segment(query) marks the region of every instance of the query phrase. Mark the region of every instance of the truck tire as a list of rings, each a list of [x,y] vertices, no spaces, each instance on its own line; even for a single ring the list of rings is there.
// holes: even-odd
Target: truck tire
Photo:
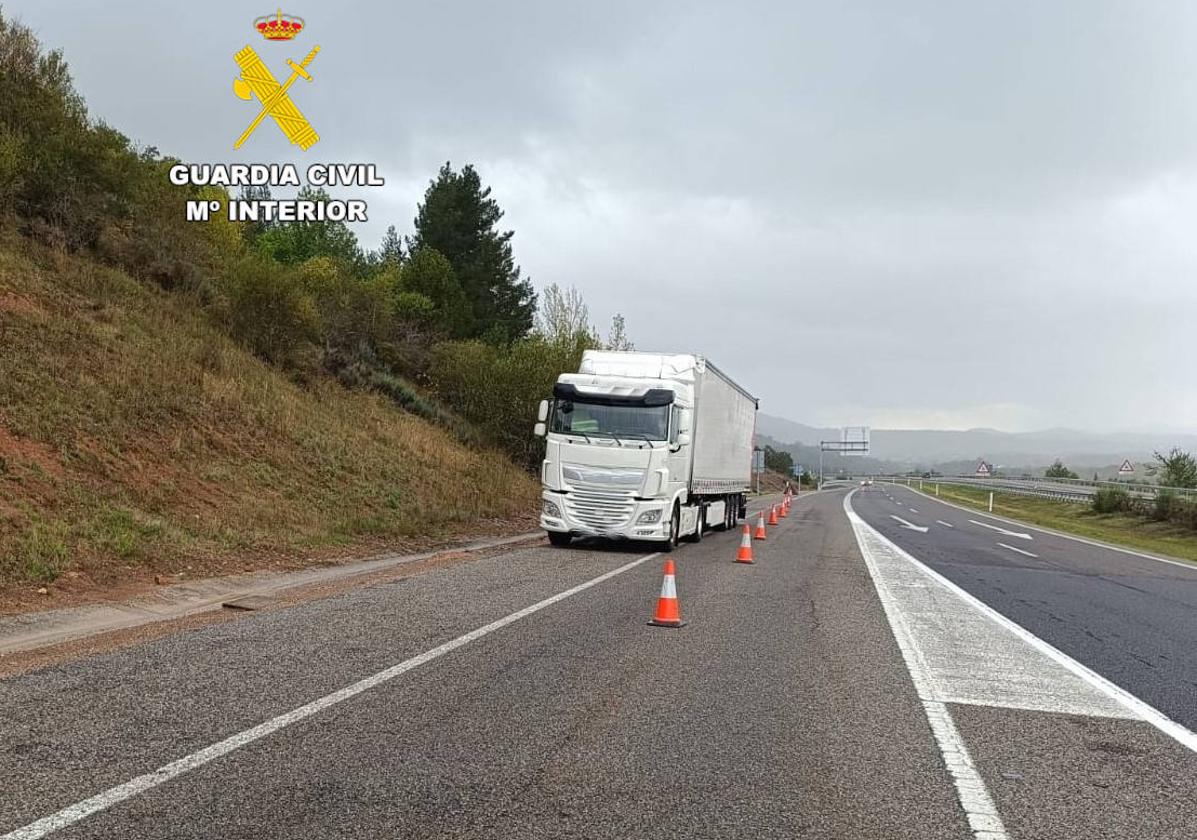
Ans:
[[[561,532],[555,532],[549,531],[547,533],[550,544],[555,547],[570,547],[572,539],[569,533]]]
[[[680,507],[675,503],[670,523],[670,532],[665,544],[665,551],[673,551],[677,549],[679,543],[680,525]]]

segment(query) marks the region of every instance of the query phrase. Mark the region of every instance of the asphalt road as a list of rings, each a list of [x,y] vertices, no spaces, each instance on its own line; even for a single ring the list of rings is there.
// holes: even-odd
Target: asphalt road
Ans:
[[[902,576],[920,575],[848,516],[842,492],[806,496],[756,550],[754,566],[734,564],[739,534],[714,534],[675,553],[683,629],[647,627],[661,583],[662,559],[634,547],[521,548],[284,609],[265,612],[0,681],[0,837],[140,837],[303,838],[420,837],[774,837],[841,838],[1190,837],[1197,813],[1192,794],[1193,752],[1009,639],[1009,633],[933,582],[905,585]],[[1057,686],[1050,696],[1015,706],[989,703],[986,684],[942,692],[979,646],[1016,664],[1005,683]],[[858,504],[885,517],[881,493]],[[952,644],[954,626],[968,627],[968,645]]]
[[[873,527],[956,584],[1049,643],[1191,729],[1197,729],[1197,564],[1166,563],[1018,526],[933,500],[901,485],[876,485],[854,496],[854,508]],[[892,518],[896,515],[927,532],[915,531]]]

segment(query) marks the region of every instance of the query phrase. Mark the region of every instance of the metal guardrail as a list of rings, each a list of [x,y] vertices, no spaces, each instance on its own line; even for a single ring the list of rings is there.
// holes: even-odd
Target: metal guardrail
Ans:
[[[1092,481],[1065,479],[988,478],[965,476],[935,476],[928,478],[905,476],[885,476],[884,480],[907,482],[922,482],[924,486],[935,483],[979,487],[1018,494],[1052,498],[1066,501],[1089,502],[1100,488],[1118,488],[1135,497],[1154,500],[1160,490],[1167,490],[1179,496],[1197,500],[1197,489],[1164,487],[1157,485],[1135,484],[1106,481]]]

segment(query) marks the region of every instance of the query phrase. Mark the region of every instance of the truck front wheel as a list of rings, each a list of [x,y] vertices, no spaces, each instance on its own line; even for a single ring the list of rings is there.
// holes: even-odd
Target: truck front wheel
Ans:
[[[563,532],[556,532],[548,531],[547,533],[550,544],[555,547],[569,547],[571,544],[571,537],[569,533]]]
[[[665,545],[666,551],[673,551],[677,549],[679,543],[680,525],[680,508],[675,504],[673,510],[670,522],[670,526],[669,535]]]

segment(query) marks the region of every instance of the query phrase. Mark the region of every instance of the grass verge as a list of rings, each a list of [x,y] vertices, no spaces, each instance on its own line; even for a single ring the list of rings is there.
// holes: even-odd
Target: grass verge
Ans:
[[[326,375],[298,384],[256,358],[212,325],[195,301],[160,292],[96,262],[0,237],[0,611],[15,592],[117,584],[160,574],[196,577],[267,567],[289,568],[340,555],[427,545],[467,534],[502,532],[518,520],[529,530],[540,490],[535,480],[496,451],[462,444],[461,437],[429,420],[429,406],[398,407],[391,398],[404,383],[389,381],[389,397],[376,392],[382,387],[345,388]]]
[[[994,491],[993,514],[1091,539],[1176,558],[1197,562],[1197,536],[1190,530],[1167,523],[1154,522],[1139,516],[1124,514],[1097,514],[1086,504],[1064,502],[1058,500]],[[989,491],[985,489],[939,484],[939,499],[983,511],[987,511]],[[923,479],[923,492],[935,497],[935,482]],[[918,490],[918,482],[913,482],[911,487]]]

